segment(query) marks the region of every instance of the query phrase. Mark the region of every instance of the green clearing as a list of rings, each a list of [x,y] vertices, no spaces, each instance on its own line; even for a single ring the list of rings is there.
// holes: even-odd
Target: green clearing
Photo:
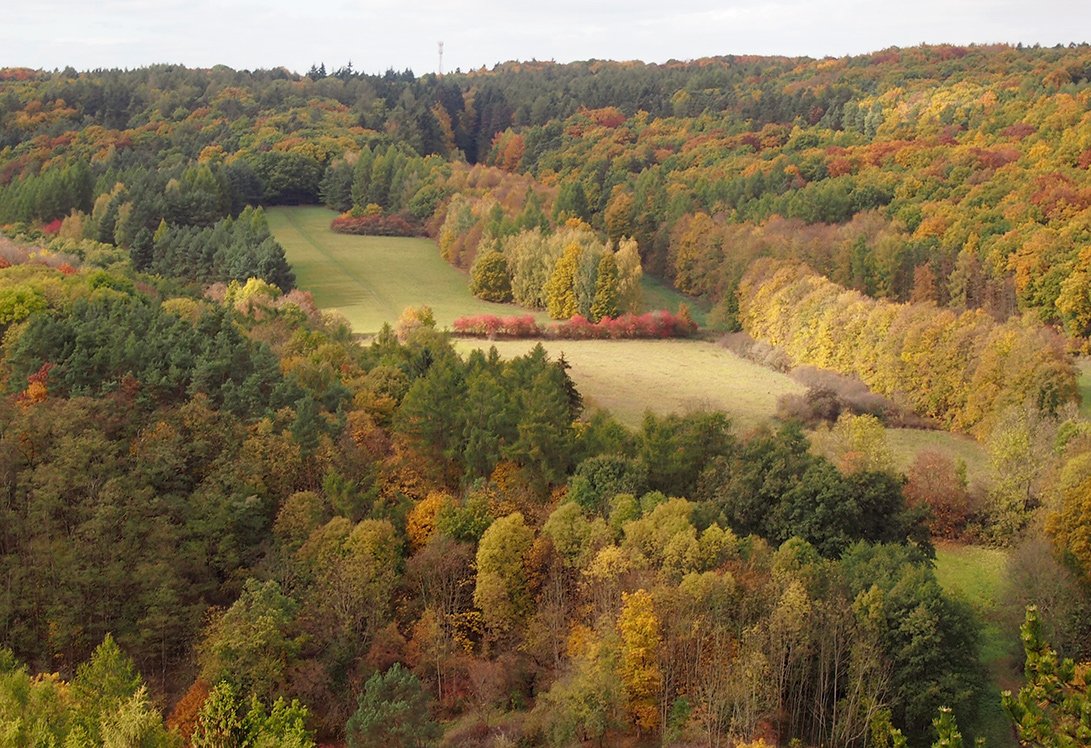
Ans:
[[[474,297],[468,290],[468,276],[442,259],[434,241],[425,238],[369,237],[338,234],[329,230],[329,223],[336,214],[321,206],[269,207],[266,212],[271,230],[285,250],[287,259],[295,272],[298,286],[311,292],[320,308],[334,310],[342,314],[359,334],[377,333],[384,322],[394,323],[406,307],[423,304],[431,306],[439,327],[448,327],[457,317],[484,314],[503,316],[531,314],[544,323],[548,318],[543,312],[533,312],[511,304],[494,304]],[[676,312],[681,303],[687,303],[696,322],[704,325],[705,313],[701,306],[655,279],[645,277],[642,288],[645,309],[669,309]]]
[[[1000,692],[1005,689],[1017,689],[1019,684],[1013,675],[1018,672],[1018,632],[1006,632],[1000,622],[1000,603],[1006,581],[1007,553],[998,549],[945,543],[937,545],[935,570],[938,581],[946,592],[967,602],[975,612],[982,626],[981,661],[989,676],[988,687],[979,702],[977,718],[980,735],[986,738],[989,747],[1013,748],[1016,744],[1011,734],[1010,723],[1000,704]]]
[[[570,374],[589,405],[610,410],[622,424],[638,428],[646,409],[660,415],[702,408],[724,410],[743,431],[773,420],[778,398],[784,394],[805,392],[805,388],[787,376],[744,359],[711,342],[675,340],[671,341],[541,341],[554,360],[563,353],[571,368]],[[938,451],[966,463],[970,480],[988,480],[988,463],[982,446],[967,436],[932,430],[893,428],[885,432],[898,469],[906,471],[918,453],[925,450]],[[462,353],[495,346],[502,357],[509,358],[527,353],[538,341],[458,339],[454,345]]]
[[[777,399],[783,394],[804,392],[804,388],[786,376],[741,358],[713,343],[688,340],[633,340],[629,341],[541,341],[554,360],[562,354],[571,366],[570,373],[588,405],[608,410],[623,424],[638,428],[646,409],[661,414],[705,408],[724,410],[743,430],[769,421],[775,411]],[[463,354],[495,345],[501,356],[507,358],[525,354],[539,341],[494,341],[459,339],[455,347]]]
[[[893,454],[896,466],[903,471],[907,470],[918,453],[928,450],[939,452],[955,460],[962,460],[967,465],[967,476],[971,484],[975,482],[988,482],[990,468],[987,455],[982,445],[968,436],[944,431],[901,428],[891,428],[886,431],[889,446]]]
[[[1091,358],[1082,358],[1077,361],[1079,378],[1078,379],[1078,387],[1081,398],[1080,413],[1084,418],[1091,419]]]
[[[649,310],[665,309],[676,313],[683,302],[689,307],[692,318],[699,325],[703,327],[706,323],[708,310],[705,305],[696,300],[688,298],[656,278],[644,274],[641,282],[642,304],[644,309]]]
[[[428,239],[393,237],[365,237],[333,233],[328,225],[336,214],[322,206],[269,208],[266,212],[272,233],[285,249],[287,259],[295,272],[298,286],[311,292],[320,308],[339,311],[357,333],[376,333],[385,322],[394,323],[405,307],[423,304],[431,306],[439,327],[448,327],[454,319],[465,315],[492,314],[505,316],[529,312],[513,305],[491,303],[476,298],[468,291],[468,276],[443,260],[434,242]]]

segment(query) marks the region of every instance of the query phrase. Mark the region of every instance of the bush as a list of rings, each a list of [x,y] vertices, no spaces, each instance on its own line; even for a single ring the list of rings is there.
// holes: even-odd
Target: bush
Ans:
[[[331,223],[331,230],[338,233],[358,235],[385,236],[397,236],[408,237],[422,235],[423,231],[417,223],[400,214],[385,215],[381,213],[369,213],[361,215],[353,215],[348,212],[334,219]]]
[[[541,337],[544,332],[532,315],[504,317],[493,315],[478,315],[458,318],[452,324],[455,334],[478,337],[486,337],[490,339],[503,338],[534,338]]]
[[[620,339],[660,339],[689,337],[697,330],[696,324],[684,314],[673,314],[667,311],[654,311],[639,315],[625,314],[615,318],[605,317],[595,323],[580,315],[575,315],[568,320],[543,328],[529,315],[506,317],[491,315],[481,315],[457,318],[452,324],[454,332],[460,335],[490,338],[531,338],[544,337],[567,340]]]
[[[930,511],[929,525],[932,536],[952,540],[959,539],[965,530],[973,509],[971,496],[968,490],[964,465],[958,465],[948,456],[934,450],[925,450],[918,454],[908,470],[908,480],[904,489],[907,502],[910,506],[926,507]]]
[[[550,337],[561,339],[619,339],[678,338],[691,336],[697,329],[695,323],[685,315],[677,315],[663,310],[644,313],[640,315],[624,314],[616,318],[604,317],[594,324],[579,314],[566,321],[559,323],[549,330]]]

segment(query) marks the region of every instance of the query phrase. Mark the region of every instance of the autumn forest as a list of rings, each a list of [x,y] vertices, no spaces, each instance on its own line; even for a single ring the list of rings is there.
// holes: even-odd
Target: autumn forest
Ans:
[[[0,746],[291,746],[798,746],[858,748],[1091,745],[1091,408],[1091,141],[1091,47],[942,46],[833,58],[727,56],[661,64],[513,62],[443,75],[314,66],[307,72],[166,66],[88,71],[0,68]],[[472,295],[497,309],[438,324],[424,295],[375,334],[354,327],[291,264],[270,217],[288,206],[328,207],[330,235],[427,238]],[[666,413],[647,391],[636,428],[589,398],[568,360],[545,350],[555,340],[625,345],[631,339],[701,341],[802,383],[755,426],[711,406]],[[895,455],[891,430],[910,429],[931,446]],[[524,354],[500,356],[492,341],[531,340]],[[648,289],[663,287],[685,302],[657,309]],[[991,569],[966,566],[974,554],[1001,560]],[[397,276],[404,268],[361,264],[367,272]],[[963,443],[973,460],[942,447]]]

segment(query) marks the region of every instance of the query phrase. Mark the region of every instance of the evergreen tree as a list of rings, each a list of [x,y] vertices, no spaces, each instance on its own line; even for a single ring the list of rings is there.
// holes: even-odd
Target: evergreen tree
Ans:
[[[348,748],[419,748],[433,744],[440,736],[441,730],[430,714],[430,700],[415,675],[396,663],[384,673],[376,673],[369,678],[359,699],[357,709],[344,727]]]

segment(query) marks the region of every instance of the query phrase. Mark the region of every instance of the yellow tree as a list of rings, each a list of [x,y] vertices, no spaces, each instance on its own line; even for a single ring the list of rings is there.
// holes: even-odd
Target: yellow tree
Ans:
[[[486,625],[497,637],[510,630],[526,616],[531,603],[525,563],[534,538],[534,531],[527,526],[521,513],[515,512],[492,523],[481,537],[476,557],[477,575],[473,598],[475,604],[481,611]]]
[[[651,595],[642,589],[633,593],[622,595],[622,607],[618,621],[618,627],[621,638],[620,678],[625,690],[628,713],[641,732],[656,730],[659,724],[659,694],[663,684],[663,676],[658,663],[661,640],[660,622],[654,610]]]
[[[553,272],[545,286],[545,291],[547,310],[552,319],[569,319],[579,311],[574,288],[574,282],[582,250],[580,246],[574,243],[568,246],[554,268]]]

